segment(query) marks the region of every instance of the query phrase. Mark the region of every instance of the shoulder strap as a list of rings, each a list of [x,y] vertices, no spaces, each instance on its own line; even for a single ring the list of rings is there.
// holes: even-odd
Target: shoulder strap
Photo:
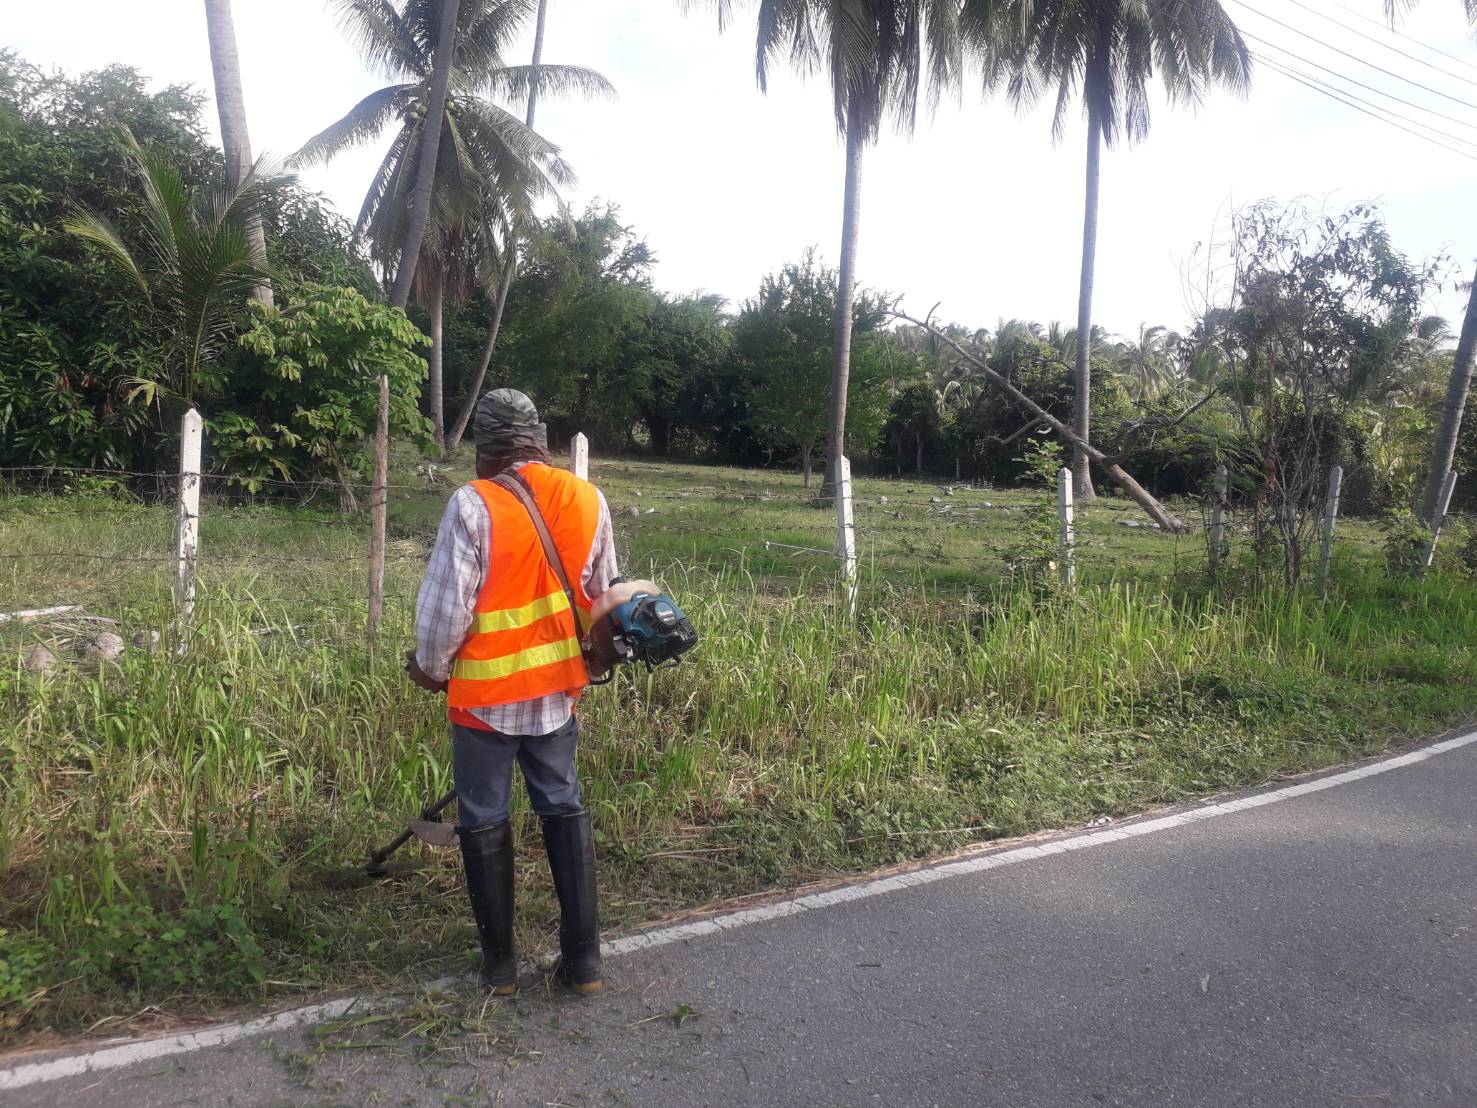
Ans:
[[[576,597],[559,552],[536,500],[527,485],[514,474],[505,472],[494,478],[494,483],[512,494],[526,509],[541,543],[547,560],[566,594],[578,627],[580,620]]]

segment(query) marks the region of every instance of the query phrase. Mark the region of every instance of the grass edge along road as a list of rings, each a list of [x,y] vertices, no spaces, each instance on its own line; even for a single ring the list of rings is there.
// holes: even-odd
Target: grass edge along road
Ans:
[[[931,576],[930,557],[985,564],[993,522],[939,522],[932,487],[868,481],[874,550],[858,623],[841,620],[826,563],[794,580],[768,573],[763,537],[823,548],[827,524],[780,475],[614,463],[595,469],[619,514],[627,569],[661,572],[697,621],[705,639],[696,665],[654,677],[632,674],[588,699],[582,768],[599,829],[605,929],[614,930],[698,904],[948,851],[966,844],[1131,812],[1348,760],[1465,719],[1477,673],[1477,587],[1454,571],[1419,580],[1385,577],[1364,527],[1348,526],[1332,597],[1248,585],[1234,573],[1212,590],[1187,548],[1167,574],[1142,551],[1174,540],[1117,529],[1113,502],[1084,510],[1083,534],[1113,556],[1072,593],[973,576],[973,588],[948,588],[962,568]],[[77,668],[38,680],[9,665],[0,677],[0,828],[0,1034],[21,1043],[53,1029],[151,1027],[230,1003],[286,998],[332,987],[394,986],[468,968],[474,944],[455,857],[426,853],[423,867],[370,887],[342,886],[328,879],[447,784],[440,706],[405,686],[394,649],[370,655],[361,637],[362,528],[328,525],[279,508],[205,513],[200,636],[188,661],[136,651],[94,673]],[[1,553],[80,550],[114,560],[63,582],[127,626],[158,626],[167,596],[142,554],[167,548],[168,513],[116,504],[17,497],[0,504],[26,526],[0,529]],[[392,573],[387,639],[403,642],[437,492],[405,504]],[[519,815],[520,942],[526,953],[552,946],[555,916],[532,822]],[[1015,535],[1041,493],[960,493],[1018,509],[1005,531]],[[6,595],[40,586],[35,563],[7,564]],[[656,516],[628,517],[622,509],[656,501]]]

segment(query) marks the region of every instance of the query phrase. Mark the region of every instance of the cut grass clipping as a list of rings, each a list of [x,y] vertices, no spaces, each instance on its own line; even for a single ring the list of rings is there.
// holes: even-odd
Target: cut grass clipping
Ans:
[[[582,782],[597,821],[604,926],[613,930],[706,901],[908,859],[986,839],[1089,820],[1329,764],[1456,723],[1477,687],[1477,587],[1453,570],[1418,579],[1386,577],[1373,527],[1344,525],[1330,598],[1253,585],[1241,571],[1206,580],[1204,542],[1121,525],[1141,518],[1119,500],[1080,509],[1081,586],[1065,593],[1032,578],[1048,491],[944,491],[924,484],[859,481],[858,516],[866,574],[855,624],[837,606],[834,560],[806,553],[830,545],[830,515],[809,507],[796,479],[769,473],[630,463],[595,467],[615,511],[626,571],[665,579],[704,635],[691,664],[654,675],[632,670],[583,701]],[[476,944],[454,851],[406,850],[421,866],[380,883],[346,887],[332,879],[450,785],[442,704],[405,681],[399,657],[410,642],[414,592],[448,490],[395,490],[386,622],[377,654],[364,644],[366,526],[325,509],[205,505],[197,630],[187,657],[131,645],[115,663],[88,665],[71,652],[98,624],[0,625],[7,660],[0,674],[0,1034],[13,1041],[53,1029],[140,1027],[226,1004],[286,997],[324,987],[393,984],[471,968]],[[108,489],[41,496],[12,492],[0,500],[0,609],[79,604],[123,635],[169,626],[173,513]],[[555,944],[555,914],[536,823],[518,807],[520,947],[533,954]],[[61,660],[42,677],[25,672],[19,660],[41,642]]]

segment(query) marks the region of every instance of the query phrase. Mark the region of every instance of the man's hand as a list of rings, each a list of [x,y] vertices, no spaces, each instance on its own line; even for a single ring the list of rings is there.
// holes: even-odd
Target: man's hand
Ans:
[[[406,652],[406,672],[411,681],[424,690],[435,693],[445,693],[448,687],[449,681],[436,681],[426,674],[418,664],[414,649]]]

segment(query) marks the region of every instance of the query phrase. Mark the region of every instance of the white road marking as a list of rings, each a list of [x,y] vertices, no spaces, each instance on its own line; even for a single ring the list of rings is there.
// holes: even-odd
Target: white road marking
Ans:
[[[1403,754],[1290,786],[1052,842],[1000,850],[972,858],[807,895],[661,929],[628,935],[602,944],[603,956],[615,957],[853,901],[1078,850],[1083,850],[1173,829],[1326,790],[1414,765],[1443,753],[1477,743],[1477,731]],[[281,1012],[249,1021],[220,1024],[187,1034],[128,1041],[78,1054],[0,1069],[0,1091],[136,1064],[145,1061],[229,1044],[240,1040],[340,1018],[351,1009],[383,1004],[385,1000],[351,997]],[[445,978],[429,987],[448,987],[469,978]]]

